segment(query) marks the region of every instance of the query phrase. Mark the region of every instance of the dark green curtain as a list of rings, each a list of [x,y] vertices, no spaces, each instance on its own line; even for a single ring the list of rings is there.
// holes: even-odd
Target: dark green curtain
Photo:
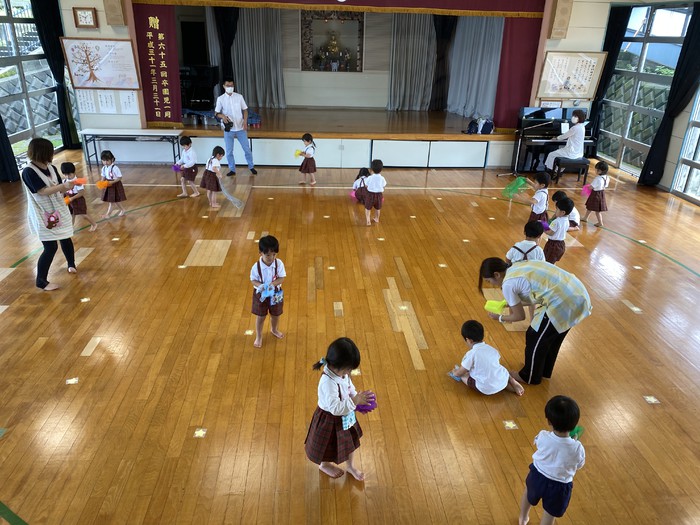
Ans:
[[[631,6],[611,7],[603,48],[607,53],[607,58],[589,115],[589,119],[591,127],[591,136],[598,138],[600,129],[600,116],[603,99],[610,85],[626,31],[632,9]]]
[[[14,155],[5,125],[1,114],[0,117],[0,181],[5,182],[13,182],[19,180],[19,174]]]
[[[81,147],[75,124],[73,120],[68,99],[66,87],[64,81],[65,61],[60,41],[63,34],[60,9],[58,0],[31,0],[32,9],[39,38],[51,72],[55,80],[57,89],[57,101],[62,139],[65,148],[76,149]]]
[[[696,93],[700,84],[700,59],[698,55],[700,51],[700,2],[695,2],[693,6],[693,12],[683,44],[670,89],[665,112],[655,136],[639,177],[638,184],[652,186],[659,183],[663,175],[671,137],[674,120],[688,105]]]

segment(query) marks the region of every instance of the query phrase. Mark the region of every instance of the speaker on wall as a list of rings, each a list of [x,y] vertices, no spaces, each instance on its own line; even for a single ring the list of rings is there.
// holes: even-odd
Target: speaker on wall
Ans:
[[[573,0],[555,0],[553,7],[553,12],[552,21],[549,34],[549,39],[559,40],[566,38],[573,6]]]

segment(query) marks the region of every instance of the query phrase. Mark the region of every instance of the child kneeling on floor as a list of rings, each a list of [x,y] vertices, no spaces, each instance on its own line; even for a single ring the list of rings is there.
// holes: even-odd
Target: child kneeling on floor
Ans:
[[[507,369],[500,364],[500,354],[497,349],[483,342],[484,336],[484,329],[482,324],[474,320],[469,320],[462,325],[461,334],[469,349],[462,360],[461,365],[457,365],[448,375],[456,381],[461,381],[474,390],[486,395],[496,394],[504,390],[508,390],[520,396],[524,394],[524,387],[511,377]]]

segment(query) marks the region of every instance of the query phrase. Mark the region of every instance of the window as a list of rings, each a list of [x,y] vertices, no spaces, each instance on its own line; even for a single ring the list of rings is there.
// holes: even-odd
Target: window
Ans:
[[[0,0],[0,111],[16,157],[21,158],[26,151],[28,143],[35,136],[45,137],[52,141],[57,148],[62,146],[62,142],[58,117],[55,82],[44,55],[35,25],[30,0]]]
[[[674,7],[658,7],[646,6],[633,8],[610,86],[606,92],[601,111],[601,128],[597,154],[612,164],[637,176],[641,170],[666,107],[671,83],[692,11],[690,7],[681,5]]]
[[[698,92],[685,136],[672,187],[672,191],[689,197],[694,200],[700,201],[700,90]]]

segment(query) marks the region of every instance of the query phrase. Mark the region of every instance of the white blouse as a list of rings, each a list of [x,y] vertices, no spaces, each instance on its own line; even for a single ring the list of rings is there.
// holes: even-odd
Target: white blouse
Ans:
[[[336,416],[344,416],[352,412],[357,408],[351,398],[357,394],[356,388],[348,375],[341,377],[337,375],[327,366],[325,366],[318,387],[318,406],[322,409]]]

